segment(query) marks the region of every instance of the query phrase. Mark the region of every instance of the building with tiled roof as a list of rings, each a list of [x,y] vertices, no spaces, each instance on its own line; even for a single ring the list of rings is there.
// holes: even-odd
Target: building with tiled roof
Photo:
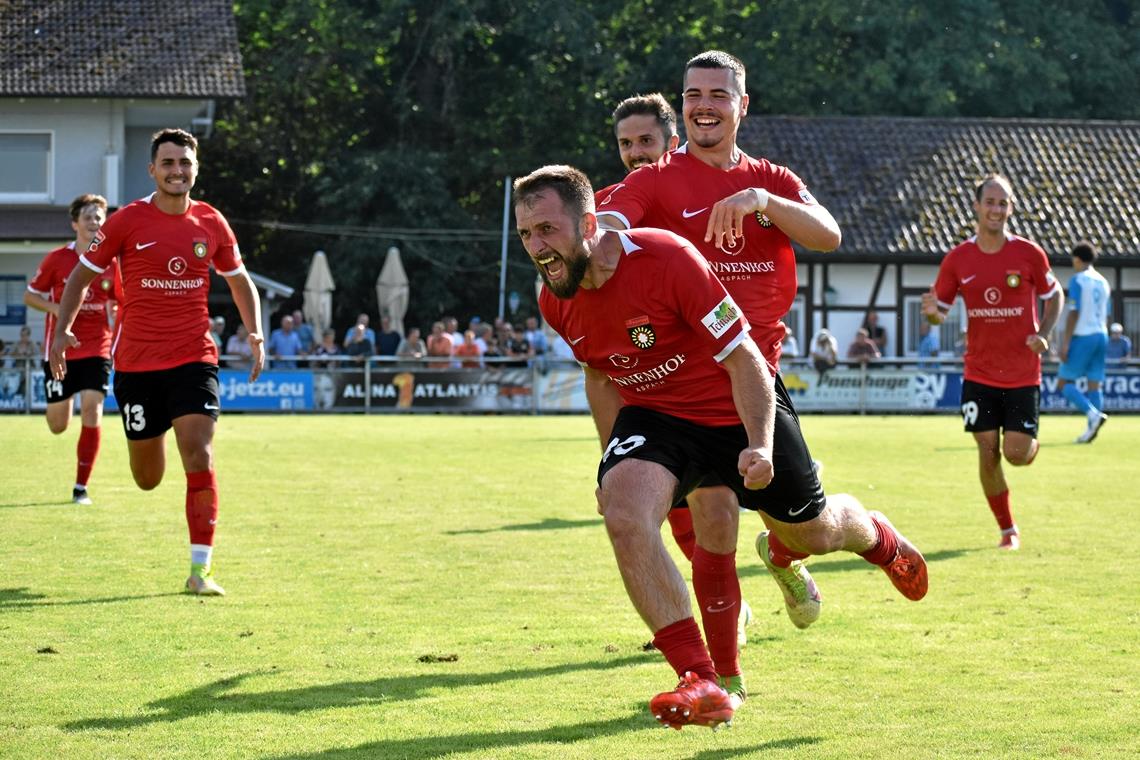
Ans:
[[[181,127],[207,139],[212,130],[216,99],[244,97],[245,86],[232,1],[214,0],[172,3],[155,0],[0,0],[0,339],[9,340],[27,320],[38,331],[43,315],[25,311],[21,293],[45,252],[74,238],[66,208],[74,197],[90,191],[104,195],[114,207],[153,191],[147,171],[151,134],[164,127]]]
[[[1010,229],[1041,244],[1063,283],[1071,276],[1069,249],[1081,237],[1093,241],[1103,254],[1097,266],[1114,288],[1114,315],[1135,339],[1140,337],[1140,137],[1140,123],[1011,119],[932,119],[881,117],[808,117],[746,116],[738,140],[745,152],[791,168],[839,222],[844,238],[839,250],[825,254],[798,250],[800,295],[788,319],[804,347],[819,328],[827,326],[845,347],[868,311],[875,311],[889,332],[888,356],[912,355],[917,339],[920,294],[932,283],[943,254],[974,233],[973,188],[976,181],[992,171],[1007,175],[1013,184],[1016,206]],[[941,331],[943,347],[949,352],[957,335],[954,321]]]

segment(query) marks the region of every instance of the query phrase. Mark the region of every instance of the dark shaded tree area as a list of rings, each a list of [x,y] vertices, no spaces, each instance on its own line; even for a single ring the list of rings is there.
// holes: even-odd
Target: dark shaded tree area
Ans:
[[[601,187],[621,174],[608,116],[619,99],[658,89],[678,104],[684,61],[704,49],[719,48],[736,54],[748,65],[752,114],[1140,119],[1140,15],[1133,0],[962,0],[947,3],[853,0],[746,2],[658,0],[582,0],[572,3],[538,0],[243,0],[235,4],[246,74],[247,97],[221,106],[216,135],[204,144],[203,194],[232,218],[252,268],[301,289],[312,251],[326,250],[338,284],[336,325],[342,326],[360,310],[377,311],[373,287],[389,245],[399,245],[413,286],[409,323],[422,325],[443,314],[495,316],[498,300],[499,241],[505,175],[518,176],[546,163],[570,163],[584,169]],[[533,270],[512,238],[508,288],[523,295],[522,313],[533,313]]]

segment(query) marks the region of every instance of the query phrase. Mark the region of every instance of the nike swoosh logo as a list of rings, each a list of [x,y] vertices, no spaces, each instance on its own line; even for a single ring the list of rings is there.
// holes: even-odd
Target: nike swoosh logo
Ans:
[[[733,603],[733,604],[725,606],[717,607],[710,606],[706,606],[705,610],[710,613],[719,613],[727,611],[735,608],[737,604]]]
[[[1028,422],[1023,422],[1023,427],[1027,429],[1031,429],[1035,427],[1034,423]]]
[[[136,243],[136,250],[142,250],[148,248],[156,244],[158,242],[156,241],[145,243],[146,244],[140,243]]]
[[[203,406],[207,410],[220,410],[220,407],[217,405],[208,404],[208,403]]]
[[[794,510],[788,509],[788,515],[793,517],[798,515],[804,511],[807,507],[811,505],[812,501],[810,500],[802,506]]]
[[[970,282],[974,279],[975,279],[977,275],[976,274],[968,277],[963,278],[961,282],[962,284],[966,284]]]
[[[690,218],[702,213],[708,209],[708,207],[705,207],[698,210],[690,212],[686,209],[682,211],[682,217],[686,219]]]
[[[584,340],[586,336],[582,336],[576,339],[572,340],[568,342],[571,347],[575,346],[583,340]]]

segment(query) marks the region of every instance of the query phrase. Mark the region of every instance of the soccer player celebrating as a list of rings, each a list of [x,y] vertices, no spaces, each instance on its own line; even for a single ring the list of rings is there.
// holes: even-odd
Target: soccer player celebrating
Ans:
[[[209,334],[210,320],[207,305],[210,266],[225,277],[246,328],[252,355],[251,383],[259,375],[263,362],[259,304],[253,284],[244,268],[234,234],[222,214],[207,204],[189,197],[198,173],[197,140],[181,129],[164,129],[153,135],[149,170],[157,191],[120,209],[95,237],[64,287],[49,360],[53,377],[61,381],[67,376],[67,354],[81,345],[71,328],[91,281],[118,262],[128,308],[117,326],[113,351],[115,369],[114,390],[126,432],[132,474],[139,488],[150,491],[161,482],[165,469],[165,434],[172,426],[186,476],[186,516],[190,537],[191,570],[185,589],[198,595],[224,595],[212,574],[213,541],[218,512],[218,492],[211,444],[219,411],[218,350]]]
[[[1040,449],[1037,439],[1041,374],[1040,355],[1048,349],[1047,336],[1056,324],[1064,304],[1064,294],[1052,272],[1045,252],[1032,241],[1010,234],[1006,227],[1015,207],[1012,186],[1004,176],[992,174],[976,183],[974,209],[977,218],[976,235],[950,251],[943,259],[934,285],[922,298],[922,311],[931,324],[941,324],[958,294],[963,297],[968,323],[961,406],[966,431],[972,433],[979,451],[979,473],[983,491],[1001,531],[1000,549],[1018,550],[1021,536],[1010,509],[1010,496],[1002,466],[1002,455],[1013,466],[1030,465]],[[1046,300],[1044,319],[1038,324],[1036,304],[1038,297]]]
[[[736,544],[735,521],[693,507],[697,541],[693,568],[705,563],[721,572],[693,573],[694,590],[700,607],[717,613],[706,617],[707,650],[692,614],[686,584],[665,549],[659,529],[670,507],[702,478],[713,474],[730,487],[745,507],[783,513],[792,503],[813,514],[822,506],[822,494],[809,490],[814,481],[787,476],[793,468],[812,470],[806,448],[772,453],[773,429],[790,423],[786,414],[777,410],[768,365],[748,335],[748,323],[703,259],[687,242],[661,229],[606,233],[597,226],[591,185],[582,173],[565,165],[542,168],[514,183],[518,235],[545,283],[539,299],[544,318],[567,342],[586,371],[586,392],[603,451],[599,472],[599,504],[626,589],[635,608],[654,634],[654,643],[682,679],[677,689],[654,696],[649,706],[659,721],[679,729],[685,724],[714,725],[730,720],[743,695],[735,638],[741,591],[734,568],[719,563],[704,547]]]
[[[1058,389],[1071,404],[1087,416],[1087,429],[1076,439],[1076,443],[1091,443],[1109,417],[1103,412],[1104,400],[1100,387],[1106,376],[1106,354],[1108,342],[1107,320],[1111,310],[1111,288],[1106,280],[1094,267],[1099,254],[1089,241],[1079,241],[1071,251],[1073,269],[1077,272],[1070,281],[1067,299],[1069,306],[1059,353],[1062,363],[1058,371]],[[1083,393],[1074,383],[1081,377],[1087,378],[1088,394]]]
[[[88,505],[93,503],[86,488],[100,448],[103,402],[109,389],[111,332],[116,285],[114,268],[101,274],[94,286],[90,287],[75,319],[74,332],[79,343],[68,355],[66,377],[61,381],[53,378],[47,359],[55,324],[59,315],[60,299],[68,276],[107,218],[107,201],[99,195],[85,194],[75,198],[70,205],[71,225],[76,234],[75,241],[48,253],[37,270],[24,295],[24,303],[30,307],[47,313],[44,353],[45,392],[47,403],[45,416],[51,433],[61,434],[68,428],[72,415],[74,393],[80,393],[81,429],[77,446],[77,466],[72,498],[73,503]]]
[[[776,449],[804,446],[794,408],[778,374],[781,345],[787,331],[782,319],[794,301],[797,285],[793,241],[813,250],[834,250],[841,241],[840,229],[828,211],[816,202],[801,180],[787,168],[748,156],[736,145],[736,136],[749,104],[743,63],[722,51],[707,51],[686,63],[683,88],[683,116],[688,142],[653,164],[634,171],[609,194],[598,210],[599,223],[616,229],[647,226],[669,229],[692,242],[740,306],[752,327],[752,336],[775,373],[775,391],[792,424],[776,431]],[[879,513],[870,513],[850,494],[831,495],[817,512],[806,501],[789,505],[787,514],[761,513],[768,529],[757,536],[757,551],[782,590],[789,618],[802,629],[819,618],[821,595],[802,561],[810,555],[849,550],[882,567],[895,586],[909,599],[920,600],[927,591],[927,572],[921,554]],[[700,512],[714,511],[732,520],[736,511],[732,492],[711,480],[689,496],[689,504],[708,502]],[[715,561],[735,568],[734,545],[721,544]],[[824,493],[813,468],[800,475],[813,481],[812,492]],[[795,440],[781,442],[784,434]]]

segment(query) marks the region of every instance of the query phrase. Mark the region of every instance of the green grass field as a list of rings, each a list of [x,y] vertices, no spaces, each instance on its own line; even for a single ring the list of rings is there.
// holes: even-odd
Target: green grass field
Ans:
[[[825,599],[823,618],[806,632],[791,627],[778,592],[750,548],[760,519],[743,514],[738,560],[744,593],[757,615],[742,657],[752,694],[729,731],[658,729],[645,707],[650,695],[673,687],[676,678],[658,653],[640,651],[649,635],[627,601],[592,497],[598,446],[587,417],[229,417],[223,418],[216,444],[222,507],[215,565],[228,597],[202,600],[179,593],[188,567],[181,472],[173,447],[167,481],[150,494],[133,488],[118,420],[109,419],[91,490],[96,507],[70,505],[76,431],[53,438],[40,418],[0,417],[0,758],[694,758],[1118,758],[1136,755],[1140,742],[1140,571],[1134,541],[1140,530],[1140,418],[1115,416],[1092,447],[1069,444],[1085,424],[1077,417],[1045,417],[1042,453],[1032,468],[1007,471],[1025,547],[1016,555],[996,552],[997,531],[979,490],[973,445],[954,417],[809,417],[803,423],[829,492],[848,491],[887,514],[925,553],[930,564],[931,592],[920,604],[905,601],[878,570],[849,554],[810,561]]]

